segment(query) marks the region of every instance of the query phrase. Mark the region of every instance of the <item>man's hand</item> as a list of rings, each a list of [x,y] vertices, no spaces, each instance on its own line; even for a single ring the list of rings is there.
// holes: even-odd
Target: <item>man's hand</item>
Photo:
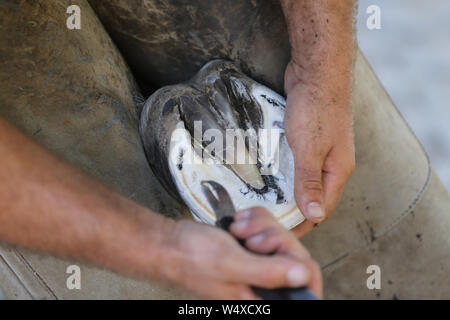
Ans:
[[[295,162],[295,197],[300,209],[307,219],[293,231],[300,237],[311,230],[314,224],[322,222],[334,211],[344,187],[355,167],[355,156],[353,136],[352,115],[349,96],[335,95],[333,88],[327,88],[324,81],[322,86],[318,86],[313,82],[309,84],[303,83],[296,75],[295,66],[292,61],[287,67],[285,84],[287,96],[287,107],[285,119],[286,135],[294,154]]]
[[[295,197],[298,205],[307,220],[293,230],[300,237],[312,229],[315,224],[322,222],[332,213],[336,206],[345,185],[355,167],[351,101],[352,71],[355,50],[353,32],[353,22],[354,0],[281,0],[288,27],[292,51],[291,61],[285,70],[285,92],[287,96],[287,102],[285,118],[286,136],[294,154],[295,162]]]
[[[176,221],[164,217],[110,190],[36,144],[0,117],[0,153],[3,157],[0,169],[0,180],[8,182],[0,185],[0,240],[66,257],[83,260],[118,272],[142,278],[166,281],[185,288],[202,297],[208,298],[245,299],[258,298],[250,289],[250,285],[270,288],[308,286],[320,297],[321,283],[319,269],[293,235],[276,222],[267,211],[256,209],[238,214],[231,230],[237,237],[247,239],[247,244],[255,253],[277,252],[269,257],[256,254],[242,248],[232,236],[220,229],[188,221]]]
[[[293,234],[277,223],[270,213],[260,207],[237,213],[230,230],[236,237],[246,240],[246,245],[253,253],[241,247],[233,237],[220,229],[188,221],[177,222],[177,227],[173,230],[171,244],[164,255],[163,278],[204,298],[223,299],[258,299],[250,286],[269,288],[308,286],[316,295],[321,296],[321,277],[319,268]],[[276,253],[270,256],[259,255],[265,253]]]

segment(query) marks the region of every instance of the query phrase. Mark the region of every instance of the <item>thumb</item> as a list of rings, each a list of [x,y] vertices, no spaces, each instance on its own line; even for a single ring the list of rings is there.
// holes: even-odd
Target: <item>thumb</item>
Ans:
[[[319,223],[325,219],[324,200],[322,174],[323,159],[319,157],[314,157],[304,158],[296,157],[295,162],[295,198],[298,206],[305,217],[308,220],[315,223]]]

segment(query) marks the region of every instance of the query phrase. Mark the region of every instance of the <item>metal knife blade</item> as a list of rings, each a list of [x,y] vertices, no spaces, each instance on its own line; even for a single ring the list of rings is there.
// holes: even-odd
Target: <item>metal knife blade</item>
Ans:
[[[228,231],[229,227],[233,221],[234,215],[236,211],[232,201],[228,193],[224,187],[220,184],[216,182],[211,180],[201,181],[202,190],[209,203],[216,215],[216,226]]]

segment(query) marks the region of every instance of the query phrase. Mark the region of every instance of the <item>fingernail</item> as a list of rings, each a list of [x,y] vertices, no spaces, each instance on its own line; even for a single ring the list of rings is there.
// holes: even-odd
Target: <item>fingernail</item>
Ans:
[[[306,269],[302,266],[298,266],[292,267],[288,272],[287,276],[288,282],[291,287],[298,287],[306,284],[307,280],[307,273]]]
[[[245,230],[247,228],[249,221],[247,220],[240,220],[238,221],[233,223],[232,226],[233,230],[237,232],[241,232]]]
[[[245,210],[238,212],[235,214],[234,219],[237,220],[245,219],[249,218],[252,212],[250,209],[245,209]]]
[[[307,208],[307,212],[306,212],[309,218],[319,221],[323,219],[325,216],[325,215],[324,211],[319,203],[316,202],[312,202],[308,204]]]
[[[248,240],[251,244],[255,245],[261,243],[264,239],[264,234],[260,234],[253,236]]]

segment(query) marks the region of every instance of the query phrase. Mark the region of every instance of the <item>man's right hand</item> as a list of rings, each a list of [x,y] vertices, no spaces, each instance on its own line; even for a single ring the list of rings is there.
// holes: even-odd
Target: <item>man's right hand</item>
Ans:
[[[307,286],[318,296],[322,296],[320,269],[294,235],[282,226],[265,210],[261,208],[255,208],[236,214],[235,221],[231,227],[231,232],[237,237],[246,241],[246,246],[259,254],[253,253],[243,248],[231,235],[220,229],[185,220],[177,222],[167,249],[162,256],[164,263],[161,267],[161,276],[170,282],[204,298],[215,299],[258,299],[250,287],[255,286],[266,288],[297,287]],[[269,256],[261,255],[267,253],[275,253]]]
[[[320,297],[320,270],[293,235],[278,224],[268,211],[259,209],[238,213],[230,231],[237,237],[247,241],[246,246],[256,253],[276,253],[268,257],[249,252],[240,246],[232,236],[220,229],[188,221],[175,221],[154,212],[116,193],[41,147],[0,118],[0,152],[2,159],[0,170],[0,180],[5,182],[0,185],[0,240],[29,248],[84,261],[125,274],[157,280],[165,280],[182,287],[204,298],[243,299],[257,298],[250,289],[251,285],[269,288],[307,285]]]

